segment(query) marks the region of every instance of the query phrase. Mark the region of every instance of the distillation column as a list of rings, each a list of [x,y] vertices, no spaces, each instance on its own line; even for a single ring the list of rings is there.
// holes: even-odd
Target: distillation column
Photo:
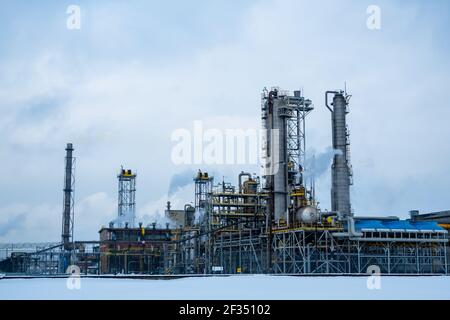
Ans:
[[[290,194],[294,187],[303,184],[302,175],[305,154],[304,145],[305,134],[304,129],[304,123],[305,117],[313,108],[311,101],[302,97],[300,91],[295,91],[293,96],[286,91],[281,91],[276,88],[272,88],[269,92],[265,90],[262,95],[262,114],[263,128],[265,131],[265,138],[262,155],[264,160],[264,166],[265,172],[263,173],[266,183],[265,189],[268,189],[271,194],[271,199],[269,205],[269,210],[274,213],[274,219],[275,223],[285,222],[289,224],[289,219]]]
[[[352,216],[350,200],[350,186],[352,183],[352,172],[350,163],[349,134],[346,122],[346,116],[348,113],[348,103],[349,97],[342,91],[327,91],[325,95],[325,101],[327,108],[331,111],[332,117],[332,145],[335,153],[332,166],[332,176],[331,201],[332,211],[340,213],[341,218]],[[328,94],[334,94],[333,101],[330,107],[328,103]]]
[[[273,165],[274,170],[273,181],[274,211],[276,223],[281,220],[287,221],[288,195],[287,168],[287,162],[286,127],[286,118],[280,115],[280,112],[284,105],[283,100],[276,98],[272,100],[273,106],[272,128],[275,133],[274,149],[275,155]]]
[[[278,89],[273,89],[267,94],[263,92],[262,101],[262,108],[263,128],[266,132],[265,136],[266,140],[263,149],[263,156],[265,159],[265,169],[264,176],[266,180],[266,188],[271,191],[270,211],[274,213],[274,219],[277,224],[281,220],[287,221],[288,192],[287,187],[287,163],[286,140],[286,119],[280,115],[280,110],[284,105],[284,101],[278,97]]]

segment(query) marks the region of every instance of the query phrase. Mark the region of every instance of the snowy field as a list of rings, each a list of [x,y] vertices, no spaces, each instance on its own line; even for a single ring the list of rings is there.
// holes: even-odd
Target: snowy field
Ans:
[[[389,299],[450,299],[450,277],[443,276],[431,277],[383,277],[380,282],[381,288],[369,290],[367,284],[369,277],[300,277],[256,275],[252,276],[206,277],[166,280],[120,279],[101,279],[85,278],[80,279],[80,289],[67,289],[67,279],[0,279],[0,299],[148,299],[173,299],[177,300],[186,299],[190,300],[203,299],[207,300],[218,299],[231,300],[276,299],[361,299],[366,300]]]

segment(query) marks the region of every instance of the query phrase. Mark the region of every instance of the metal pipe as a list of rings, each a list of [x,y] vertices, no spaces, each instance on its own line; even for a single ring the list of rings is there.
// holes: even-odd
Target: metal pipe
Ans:
[[[336,237],[343,237],[356,238],[364,236],[362,232],[358,232],[356,231],[354,218],[350,216],[347,216],[347,232],[343,232],[333,233],[332,235]]]
[[[355,223],[354,218],[350,216],[347,217],[348,225],[348,230],[350,237],[362,237],[363,235],[364,234],[360,232],[356,232]]]
[[[239,193],[242,193],[242,178],[243,176],[247,176],[249,180],[250,178],[251,180],[251,174],[246,172],[244,172],[242,171],[239,175],[239,179],[238,177],[239,183]]]
[[[333,111],[329,105],[328,104],[328,94],[337,94],[340,92],[334,91],[326,91],[325,94],[325,104],[327,108],[328,108],[330,112],[334,112]]]
[[[355,220],[375,220],[392,221],[396,221],[400,220],[399,217],[393,216],[377,217],[361,216],[357,216],[359,217],[354,217]]]

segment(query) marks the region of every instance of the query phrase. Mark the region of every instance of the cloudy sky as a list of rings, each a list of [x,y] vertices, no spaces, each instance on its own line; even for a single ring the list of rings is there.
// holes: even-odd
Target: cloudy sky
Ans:
[[[277,86],[290,90],[303,88],[306,96],[314,101],[315,110],[308,118],[308,151],[319,154],[331,145],[330,115],[324,106],[324,91],[343,88],[345,81],[352,98],[349,119],[355,185],[352,189],[352,203],[357,215],[398,215],[406,218],[409,209],[425,211],[450,209],[449,125],[450,109],[448,98],[450,79],[449,54],[450,2],[442,0],[426,1],[337,0],[321,1],[222,1],[7,1],[0,2],[0,166],[3,173],[0,179],[0,242],[55,241],[60,240],[64,157],[64,148],[67,141],[74,144],[76,158],[76,178],[75,239],[80,240],[98,239],[97,230],[117,215],[117,173],[121,165],[137,170],[137,213],[140,220],[149,222],[163,212],[171,180],[201,166],[177,166],[171,162],[171,132],[182,127],[192,131],[194,121],[201,120],[205,128],[260,128],[260,92],[264,87]],[[318,195],[322,208],[329,208],[330,171],[326,171],[317,181]],[[66,28],[67,6],[77,4],[81,10],[81,30],[70,30]],[[205,166],[221,181],[223,177],[234,182],[241,166]],[[374,4],[381,8],[381,30],[367,29],[367,7]],[[193,186],[188,185],[169,196],[176,207],[193,200]],[[243,166],[244,170],[257,171],[254,166]]]

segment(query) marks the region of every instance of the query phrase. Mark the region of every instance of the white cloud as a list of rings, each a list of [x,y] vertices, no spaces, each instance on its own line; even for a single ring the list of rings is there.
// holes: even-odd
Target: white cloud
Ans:
[[[300,1],[269,1],[254,3],[233,26],[239,33],[222,41],[213,41],[198,49],[164,58],[160,52],[145,57],[138,55],[112,56],[79,54],[84,49],[56,45],[37,51],[30,60],[19,57],[0,60],[0,166],[15,173],[15,180],[1,179],[0,189],[10,194],[0,196],[5,221],[19,212],[10,208],[16,202],[28,210],[39,208],[42,221],[51,221],[52,229],[46,229],[46,239],[59,239],[64,147],[66,142],[74,142],[77,159],[76,184],[77,209],[76,230],[82,238],[97,238],[96,231],[113,217],[116,200],[116,173],[121,164],[138,171],[137,190],[138,213],[146,217],[164,210],[169,181],[172,175],[183,170],[170,163],[170,133],[176,128],[190,128],[194,120],[204,120],[206,127],[259,127],[260,91],[264,86],[278,85],[287,89],[302,87],[317,107],[308,120],[308,146],[318,151],[326,149],[331,143],[330,115],[323,105],[324,90],[342,88],[345,80],[353,97],[349,118],[355,179],[353,202],[357,213],[393,214],[417,207],[432,210],[448,206],[440,189],[426,199],[420,197],[424,190],[416,185],[408,186],[410,176],[425,180],[430,188],[448,188],[449,174],[446,163],[450,151],[446,147],[450,132],[446,123],[450,112],[444,107],[449,79],[447,62],[429,58],[434,48],[426,36],[432,31],[419,29],[416,23],[418,18],[416,5],[381,3],[383,18],[382,29],[376,33],[365,28],[366,7],[356,2],[342,4],[331,1],[319,3]],[[85,35],[88,50],[103,35],[108,36],[106,46],[110,52],[125,46],[129,52],[151,52],[152,43],[141,44],[142,37],[129,37],[125,43],[119,39],[131,33],[148,32],[150,26],[125,21],[133,11],[131,7],[124,12],[112,6],[102,8],[109,21],[116,22],[112,31],[103,22],[85,23],[75,45],[79,45]],[[329,206],[329,177],[325,176],[317,185],[323,209]],[[233,181],[241,167],[215,167],[217,182],[224,175]],[[39,238],[42,232],[30,227],[26,237]],[[21,242],[21,234],[10,232],[7,239]],[[182,191],[186,194],[177,206],[193,198],[193,192]],[[108,30],[119,37],[115,44],[107,34]],[[44,101],[34,109],[29,106],[37,101]],[[409,196],[400,201],[399,196],[406,191]],[[164,36],[164,28],[152,30]],[[45,110],[43,103],[56,105]]]
[[[116,199],[110,198],[105,192],[98,192],[85,198],[76,204],[75,211],[75,231],[74,229],[75,236],[75,240],[97,240],[96,232],[98,232],[102,226],[108,226],[108,223],[117,216],[117,203]]]

